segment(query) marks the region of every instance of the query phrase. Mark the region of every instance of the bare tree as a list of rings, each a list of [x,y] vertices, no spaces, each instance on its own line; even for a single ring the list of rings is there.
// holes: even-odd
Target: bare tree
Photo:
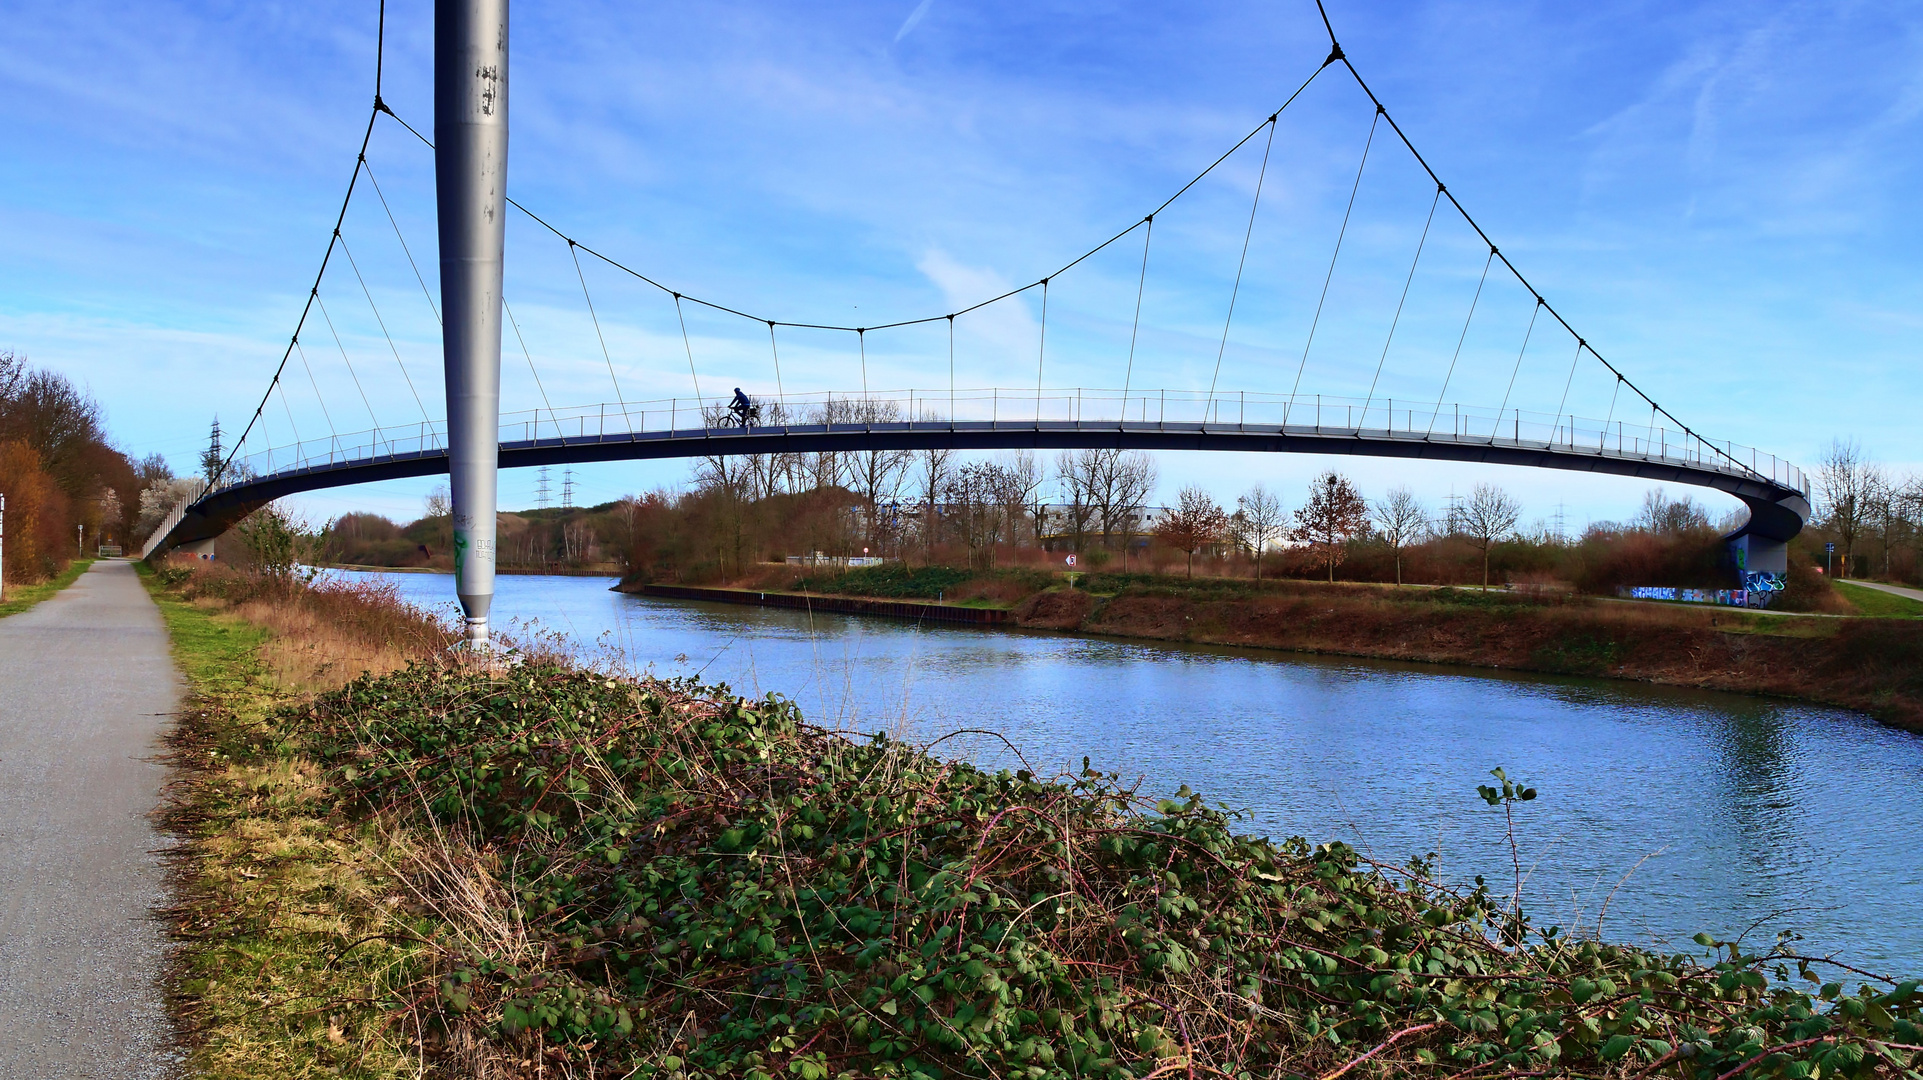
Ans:
[[[1243,519],[1243,534],[1254,561],[1256,579],[1261,581],[1263,556],[1268,546],[1282,538],[1288,515],[1281,498],[1258,483],[1237,499],[1238,513]]]
[[[1882,481],[1880,469],[1866,460],[1860,447],[1854,440],[1834,440],[1815,470],[1815,482],[1826,523],[1842,543],[1844,557],[1840,576],[1848,576],[1855,547],[1870,520],[1874,493]]]
[[[969,548],[971,567],[993,567],[995,546],[1003,538],[1005,526],[1003,492],[1008,482],[999,475],[1001,467],[991,462],[973,462],[963,465],[953,473],[946,490],[947,502],[956,530]]]
[[[1374,506],[1374,520],[1378,531],[1392,549],[1398,586],[1402,585],[1402,549],[1420,535],[1426,526],[1427,516],[1426,509],[1410,489],[1404,485],[1390,489],[1385,498]]]
[[[1907,534],[1913,552],[1923,534],[1923,477],[1908,475],[1902,484],[1890,483],[1893,490],[1891,501],[1901,532]],[[1890,573],[1886,546],[1886,575]]]
[[[1657,535],[1675,535],[1709,526],[1708,511],[1689,496],[1672,501],[1661,488],[1652,488],[1645,496],[1640,510],[1634,522],[1634,528]]]
[[[1118,456],[1113,471],[1113,483],[1109,497],[1109,506],[1118,519],[1113,529],[1121,534],[1124,556],[1123,571],[1127,573],[1129,554],[1135,536],[1139,534],[1142,513],[1157,481],[1157,469],[1153,457],[1141,452],[1131,452]]]
[[[860,500],[865,517],[864,532],[871,546],[882,547],[890,531],[889,515],[884,513],[884,506],[896,502],[914,452],[910,450],[889,449],[850,451],[841,455],[842,473],[847,486]],[[865,424],[898,422],[903,418],[899,404],[891,400],[864,399],[845,402],[847,417],[844,422]]]
[[[791,489],[798,471],[798,454],[757,454],[746,456],[747,467],[748,493],[753,500],[759,501]],[[776,426],[790,424],[791,418],[783,403],[767,402],[756,406],[760,411],[759,425]]]
[[[1521,512],[1520,504],[1499,486],[1479,482],[1469,497],[1461,503],[1456,513],[1458,529],[1477,546],[1482,556],[1483,589],[1489,585],[1489,554],[1492,544],[1513,533]]]
[[[1059,493],[1066,506],[1061,523],[1069,536],[1072,550],[1082,552],[1090,525],[1096,513],[1095,487],[1096,483],[1088,451],[1075,452],[1064,450],[1057,456],[1056,473]]]
[[[1192,578],[1194,553],[1220,542],[1227,525],[1227,518],[1222,509],[1207,492],[1198,487],[1190,486],[1179,491],[1177,506],[1171,509],[1155,527],[1154,534],[1161,542],[1183,551],[1187,557],[1187,575]]]
[[[940,501],[953,473],[953,451],[948,449],[927,449],[916,452],[913,473],[921,504],[921,538],[923,542],[925,563],[932,563],[934,546],[940,534]]]
[[[1866,495],[1865,515],[1866,527],[1874,527],[1879,535],[1884,577],[1889,576],[1891,547],[1899,517],[1900,491],[1888,478],[1879,473],[1875,487]]]
[[[1309,501],[1294,513],[1295,524],[1291,532],[1291,538],[1309,544],[1325,561],[1328,581],[1333,582],[1333,570],[1345,555],[1347,541],[1367,529],[1369,518],[1368,505],[1350,480],[1331,470],[1311,483]]]
[[[1032,451],[1021,450],[998,456],[995,479],[998,494],[1003,503],[1008,527],[1008,541],[1018,545],[1022,542],[1022,525],[1029,516],[1029,510],[1043,486],[1046,478]],[[1038,517],[1027,532],[1039,546],[1041,525]]]

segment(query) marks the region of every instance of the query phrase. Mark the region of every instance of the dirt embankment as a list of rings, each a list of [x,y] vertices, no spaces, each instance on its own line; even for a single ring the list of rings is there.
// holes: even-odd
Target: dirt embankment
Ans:
[[[1446,590],[1389,591],[1380,588],[1307,585],[1256,594],[1131,587],[1109,597],[1059,589],[1032,596],[1014,609],[1016,625],[1095,634],[1598,676],[1798,698],[1862,710],[1898,726],[1923,732],[1923,623],[1907,620],[1798,618],[1581,600],[1538,600]]]

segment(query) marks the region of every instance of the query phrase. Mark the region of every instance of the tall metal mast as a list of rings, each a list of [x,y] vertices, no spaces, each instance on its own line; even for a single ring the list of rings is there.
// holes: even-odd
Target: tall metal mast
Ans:
[[[489,639],[489,614],[495,586],[501,324],[508,122],[508,0],[435,0],[435,148],[445,370],[456,591],[466,617],[466,639],[473,648],[486,649]]]

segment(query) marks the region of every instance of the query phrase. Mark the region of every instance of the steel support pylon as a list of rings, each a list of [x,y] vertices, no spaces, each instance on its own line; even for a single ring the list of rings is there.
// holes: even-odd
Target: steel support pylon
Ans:
[[[501,327],[508,119],[508,0],[435,0],[435,155],[452,516],[456,590],[466,618],[466,638],[471,647],[486,649],[489,639],[489,613],[495,589]]]

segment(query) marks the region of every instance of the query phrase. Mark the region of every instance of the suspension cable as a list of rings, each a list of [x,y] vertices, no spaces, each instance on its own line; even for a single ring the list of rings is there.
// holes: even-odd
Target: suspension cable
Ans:
[[[628,416],[625,406],[625,398],[619,386],[618,378],[594,307],[576,251],[576,245],[570,239],[568,251],[577,270],[577,274],[597,337],[613,386],[616,391],[617,402],[622,410],[624,422],[632,429],[632,423]]]
[[[1146,227],[1140,275],[1138,279],[1138,294],[1131,329],[1131,335],[1122,396],[1122,413],[1125,421],[1128,392],[1132,384],[1132,368],[1139,330],[1139,321],[1142,308],[1149,251],[1153,228],[1153,214],[1143,219]]]
[[[1322,0],[1315,0],[1332,45],[1331,60],[1340,60],[1358,86],[1380,110],[1401,142],[1427,174],[1440,185],[1440,178],[1386,109],[1352,63],[1341,50]],[[1637,395],[1651,405],[1652,409],[1676,423],[1683,433],[1704,443],[1734,466],[1757,477],[1764,476],[1752,466],[1743,463],[1726,451],[1705,440],[1692,429],[1659,404],[1591,346],[1584,344],[1584,348]],[[1495,256],[1503,261],[1507,270],[1542,303],[1552,316],[1574,337],[1582,338],[1561,314],[1545,300],[1508,257],[1497,251]],[[1444,190],[1460,217],[1495,251],[1495,246],[1486,232],[1454,195]]]
[[[368,163],[363,160],[362,165],[382,205],[387,217],[406,256],[428,303],[435,316],[437,323],[442,321],[438,308],[420,270],[400,229],[397,221]]]
[[[424,421],[430,421],[423,402],[408,373],[369,289],[343,236],[339,237],[343,253],[347,258],[380,327],[406,383],[416,400]]]
[[[1497,415],[1497,423],[1506,409],[1506,405],[1513,390],[1528,345],[1532,337],[1534,324],[1545,305],[1539,296],[1529,322],[1519,354]]]
[[[774,322],[769,320],[768,325],[774,369],[777,382],[777,390],[783,412],[781,419],[784,427],[787,423],[785,400],[785,390],[783,385]]]
[[[862,394],[865,412],[869,395],[865,351],[865,328],[856,328],[862,387]]]
[[[324,304],[316,294],[315,302],[322,314],[324,320],[336,342],[348,371],[367,409],[376,436],[380,435],[380,424],[371,406],[371,402],[353,367],[344,347],[344,343]],[[389,445],[391,453],[392,447],[390,439]]]
[[[697,408],[703,408],[703,401],[692,355],[691,344],[687,330],[681,302],[683,298],[678,292],[674,297],[677,315],[684,342],[684,348],[689,364],[691,379],[695,392]],[[704,431],[707,429],[705,411],[702,415]]]
[[[1041,314],[1038,347],[1038,362],[1036,408],[1036,422],[1039,427],[1041,420],[1043,373],[1043,366],[1045,358],[1046,328],[1048,311],[1049,279],[1044,277],[1041,282],[1042,291]]]
[[[284,386],[276,384],[276,388],[280,390],[280,396],[293,434],[296,447],[301,443],[298,427],[294,419]]]
[[[305,355],[304,350],[300,346],[297,337],[292,342],[293,348],[299,355],[306,370],[315,393],[317,401],[322,411],[331,435],[338,433],[320,392],[311,365]]]
[[[1225,351],[1236,302],[1239,297],[1239,286],[1242,279],[1253,230],[1266,177],[1266,169],[1270,156],[1277,127],[1279,113],[1269,116],[1269,136],[1266,143],[1249,216],[1227,312],[1209,393],[1209,401],[1213,402]]]
[[[538,373],[520,328],[503,294],[502,303],[503,309],[521,347],[537,388],[557,428],[557,436],[565,448],[567,444],[557,416]],[[538,422],[535,427],[535,436],[538,440]]]
[[[1573,383],[1573,377],[1586,343],[1579,338],[1572,358],[1572,362],[1569,374],[1566,379],[1565,388],[1557,409],[1556,416],[1560,418],[1563,409],[1566,405],[1568,396]]]
[[[1453,371],[1458,362],[1469,329],[1491,266],[1496,255],[1496,250],[1492,247],[1487,258],[1460,335],[1435,406],[1433,410],[1429,430],[1433,435],[1434,422],[1453,376]]]
[[[505,202],[551,233],[613,267],[665,293],[711,309],[753,321],[794,328],[850,332],[862,329],[848,325],[769,319],[730,306],[680,292],[574,238],[509,196]],[[1133,232],[1141,224],[1138,220],[1041,278],[946,314],[907,319],[865,327],[869,330],[891,329],[924,324],[969,313],[1043,285],[1045,281],[1075,267]],[[1211,173],[1271,122],[1266,118],[1155,208],[1148,217],[1160,213]],[[1333,51],[1289,96],[1271,115],[1279,116],[1312,85],[1321,72],[1342,57]],[[434,144],[430,139],[384,105],[382,110],[430,149]]]
[[[1415,252],[1409,274],[1407,278],[1380,357],[1362,413],[1362,422],[1366,424],[1366,419],[1373,401],[1373,394],[1385,365],[1387,354],[1392,344],[1419,263],[1441,194],[1439,186]],[[1384,430],[1392,429],[1394,417],[1390,414]]]
[[[207,490],[211,491],[218,486],[239,448],[260,418],[273,389],[279,383],[308,314],[318,297],[318,286],[325,273],[338,235],[331,236],[310,290],[309,296],[269,384],[240,438],[210,480]],[[389,111],[383,103],[380,94],[384,55],[384,16],[385,0],[380,1],[377,19],[377,60],[374,102],[370,110],[355,164],[337,214],[335,229],[339,229],[351,200],[376,120],[382,112]]]
[[[1283,425],[1286,426],[1302,377],[1327,296],[1355,203],[1376,129],[1384,114],[1379,103],[1374,114],[1348,202],[1312,323],[1289,400],[1285,405]]]

